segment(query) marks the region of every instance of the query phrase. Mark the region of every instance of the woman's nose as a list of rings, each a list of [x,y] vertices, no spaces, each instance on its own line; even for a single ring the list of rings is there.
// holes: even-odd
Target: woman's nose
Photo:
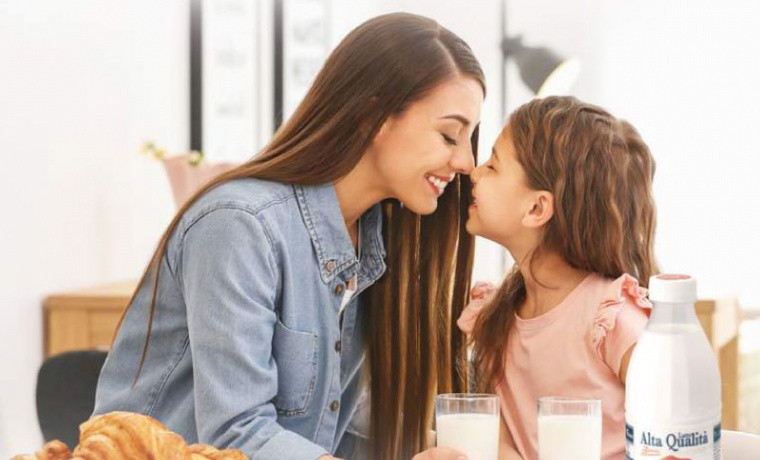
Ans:
[[[450,161],[450,166],[458,173],[467,174],[471,174],[474,168],[474,158],[471,147],[468,143],[466,147],[458,149],[455,151]]]

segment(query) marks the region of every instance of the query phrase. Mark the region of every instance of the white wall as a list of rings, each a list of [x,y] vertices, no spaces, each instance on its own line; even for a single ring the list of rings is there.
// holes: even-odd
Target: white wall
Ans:
[[[750,0],[715,2],[676,0],[662,2],[648,1],[622,2],[610,14],[604,79],[615,86],[607,86],[604,102],[638,126],[659,163],[655,184],[659,222],[657,252],[665,269],[690,272],[698,277],[701,297],[739,295],[745,306],[760,308],[760,183],[760,146],[755,137],[760,121],[760,32],[756,20],[760,15],[760,3]]]
[[[159,164],[136,154],[144,139],[152,139],[173,150],[186,150],[188,134],[188,3],[184,0],[105,2],[94,0],[0,0],[0,195],[2,214],[0,229],[0,338],[0,458],[8,458],[15,453],[35,450],[41,445],[34,403],[35,376],[42,359],[41,301],[47,293],[138,276],[172,210],[171,196]]]

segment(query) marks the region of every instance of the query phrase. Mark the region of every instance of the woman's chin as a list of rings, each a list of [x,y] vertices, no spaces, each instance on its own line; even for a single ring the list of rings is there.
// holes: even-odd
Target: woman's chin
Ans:
[[[435,212],[438,206],[438,200],[427,197],[415,197],[412,196],[408,197],[399,197],[398,199],[401,204],[401,206],[418,215],[429,215]]]
[[[408,205],[404,204],[404,206],[412,212],[419,215],[431,215],[436,211],[438,206],[436,201],[435,203],[422,205],[411,203]]]

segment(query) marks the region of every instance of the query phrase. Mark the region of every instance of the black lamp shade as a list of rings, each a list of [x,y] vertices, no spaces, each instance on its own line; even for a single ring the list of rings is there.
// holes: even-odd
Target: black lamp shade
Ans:
[[[502,49],[505,58],[513,58],[517,66],[521,79],[532,92],[540,96],[544,96],[568,91],[577,78],[580,68],[579,62],[575,59],[566,59],[555,52],[545,47],[530,47],[522,44],[522,38],[518,36],[514,38],[505,38],[502,43]]]

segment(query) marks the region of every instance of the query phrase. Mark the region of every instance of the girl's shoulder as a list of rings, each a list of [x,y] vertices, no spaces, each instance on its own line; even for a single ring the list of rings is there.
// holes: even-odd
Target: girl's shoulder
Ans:
[[[598,297],[598,310],[629,304],[644,309],[651,309],[651,304],[647,297],[649,292],[645,287],[641,286],[638,280],[629,274],[625,274],[615,279],[607,278],[597,275],[593,275],[595,278],[594,282]]]
[[[593,325],[591,335],[593,345],[599,345],[616,326],[619,321],[624,321],[631,317],[647,318],[652,305],[647,298],[648,290],[640,285],[637,279],[628,274],[624,274],[616,279],[607,278],[595,275],[594,287],[597,292],[597,300],[594,305]]]
[[[498,289],[494,284],[487,282],[477,282],[473,287],[470,296],[470,301],[465,307],[457,321],[457,325],[462,332],[469,334],[473,332],[475,324],[480,314],[487,303],[491,301],[497,293]]]

